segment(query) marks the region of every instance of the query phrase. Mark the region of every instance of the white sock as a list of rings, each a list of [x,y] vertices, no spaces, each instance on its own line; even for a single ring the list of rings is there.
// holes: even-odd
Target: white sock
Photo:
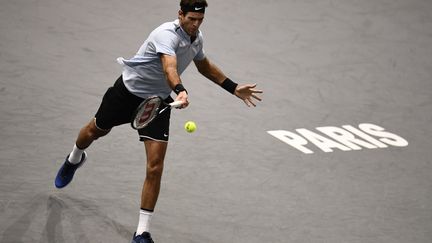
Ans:
[[[137,228],[136,235],[140,235],[144,232],[149,232],[149,229],[151,218],[153,214],[153,212],[147,210],[141,209],[140,209],[138,226]]]
[[[75,144],[74,147],[72,151],[69,156],[68,161],[72,164],[77,164],[81,161],[82,155],[84,151],[85,150],[79,149]]]

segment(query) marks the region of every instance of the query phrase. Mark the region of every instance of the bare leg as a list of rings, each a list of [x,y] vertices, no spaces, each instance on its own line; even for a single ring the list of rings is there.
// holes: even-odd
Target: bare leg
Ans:
[[[141,203],[141,208],[149,210],[154,210],[158,197],[160,189],[161,179],[163,170],[164,160],[167,148],[168,143],[150,140],[146,140],[144,143],[146,151],[147,159],[147,163],[146,176],[142,190]]]
[[[78,137],[76,141],[76,145],[81,149],[85,149],[90,146],[92,142],[100,137],[104,136],[110,132],[110,130],[104,130],[97,128],[95,123],[95,119],[92,119],[91,121],[80,130]]]

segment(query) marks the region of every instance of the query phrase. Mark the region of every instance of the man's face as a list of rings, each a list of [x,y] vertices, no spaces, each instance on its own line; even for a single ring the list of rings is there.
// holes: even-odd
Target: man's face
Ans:
[[[179,12],[179,21],[181,26],[186,33],[191,36],[196,36],[198,30],[204,18],[204,13],[194,12],[188,12],[185,16],[181,10]]]

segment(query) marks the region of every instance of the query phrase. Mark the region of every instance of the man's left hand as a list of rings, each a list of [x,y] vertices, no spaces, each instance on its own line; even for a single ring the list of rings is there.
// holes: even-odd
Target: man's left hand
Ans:
[[[256,84],[247,84],[245,85],[239,85],[237,86],[234,94],[239,98],[242,99],[247,106],[250,107],[251,105],[255,107],[257,105],[254,103],[254,99],[255,100],[261,101],[262,99],[258,96],[255,94],[259,94],[264,92],[262,90],[254,89],[256,88]]]

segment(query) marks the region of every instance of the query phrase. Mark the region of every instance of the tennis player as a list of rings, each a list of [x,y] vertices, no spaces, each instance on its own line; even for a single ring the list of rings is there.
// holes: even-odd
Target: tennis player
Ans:
[[[134,110],[146,98],[156,95],[164,98],[166,103],[172,102],[171,93],[176,93],[175,99],[183,103],[182,108],[186,108],[189,104],[188,93],[179,77],[189,64],[193,61],[200,73],[204,76],[243,101],[248,106],[255,106],[255,101],[261,101],[259,94],[263,92],[257,89],[255,84],[239,85],[225,76],[223,72],[208,59],[203,49],[203,36],[199,28],[203,21],[207,4],[206,0],[181,0],[177,20],[165,23],[153,30],[139,49],[135,56],[130,59],[119,58],[118,61],[123,67],[122,75],[118,78],[112,87],[108,88],[93,119],[81,129],[72,151],[66,158],[55,179],[55,187],[60,188],[65,187],[72,181],[75,171],[86,162],[87,156],[85,150],[97,139],[108,134],[113,127],[124,124],[130,123]],[[131,242],[140,243],[153,242],[149,230],[150,223],[159,194],[161,179],[169,134],[170,109],[156,117],[154,121],[144,128],[138,131],[140,140],[144,143],[147,159],[146,174],[142,191],[141,202],[137,229]]]

